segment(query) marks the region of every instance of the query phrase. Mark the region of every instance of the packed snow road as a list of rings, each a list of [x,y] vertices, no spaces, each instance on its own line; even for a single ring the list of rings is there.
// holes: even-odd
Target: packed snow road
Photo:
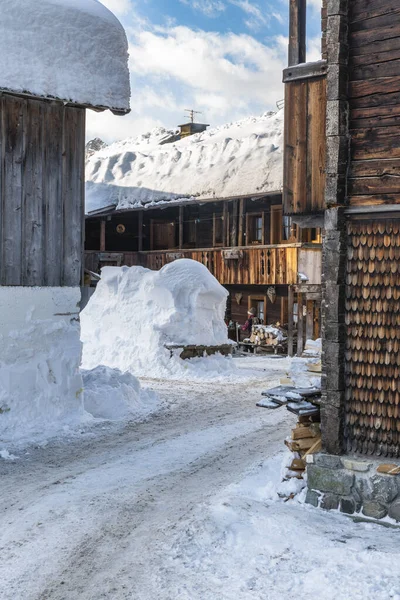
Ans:
[[[0,461],[1,498],[0,503],[0,595],[1,600],[98,599],[177,600],[177,582],[168,564],[167,550],[183,523],[202,505],[232,483],[240,481],[249,467],[279,452],[293,420],[286,410],[272,412],[254,408],[261,390],[269,385],[275,385],[286,372],[284,360],[269,373],[260,371],[261,379],[252,383],[191,383],[158,381],[148,382],[166,401],[165,408],[147,421],[139,424],[103,425],[84,433],[80,439],[61,440],[19,452],[17,461]],[[202,600],[217,600],[223,597],[217,588],[206,597],[200,594]]]

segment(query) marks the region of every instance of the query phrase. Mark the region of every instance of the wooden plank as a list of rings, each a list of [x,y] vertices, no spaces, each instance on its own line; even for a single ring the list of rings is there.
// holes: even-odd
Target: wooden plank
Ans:
[[[314,213],[323,210],[325,205],[324,199],[326,171],[326,79],[321,79],[309,83],[309,89],[307,109],[307,197],[306,204],[309,211]]]
[[[288,354],[291,358],[294,354],[294,328],[293,317],[294,311],[293,313],[294,303],[294,296],[293,287],[289,284],[288,293]]]
[[[63,205],[62,182],[62,166],[63,162],[62,151],[64,109],[59,103],[47,103],[46,108],[46,119],[44,125],[43,141],[44,149],[44,196],[43,209],[45,213],[45,228],[44,241],[45,245],[44,284],[50,286],[58,286],[62,285],[63,261]]]
[[[357,2],[351,2],[349,6],[349,20],[352,24],[358,21],[367,20],[381,15],[397,13],[399,10],[398,0],[386,0],[378,2],[375,0],[357,0]]]
[[[69,286],[79,286],[81,281],[81,272],[83,261],[83,225],[84,173],[84,146],[85,124],[85,110],[66,106],[64,114],[63,155],[62,191],[63,199],[63,236],[64,240],[63,247],[63,276],[62,285]]]
[[[2,242],[3,250],[3,264],[1,285],[22,285],[22,231],[23,216],[22,212],[23,206],[23,169],[25,154],[23,130],[27,101],[19,98],[8,96],[4,101],[3,110],[4,110],[3,127],[4,169],[4,197],[2,205],[3,213],[3,238]]]
[[[232,214],[231,235],[231,246],[236,247],[238,244],[238,202],[239,201],[235,200],[232,203]]]
[[[394,38],[400,37],[400,21],[386,16],[377,18],[382,19],[388,19],[389,22],[385,25],[381,27],[372,28],[356,31],[353,29],[350,30],[349,41],[350,48],[359,48],[366,45],[378,42],[385,42]]]
[[[320,60],[315,62],[308,62],[291,66],[283,70],[283,82],[286,83],[303,79],[309,80],[313,78],[318,77],[325,76],[327,71],[327,62]]]
[[[391,175],[400,177],[400,159],[392,159],[383,159],[356,161],[351,162],[350,178],[377,177],[381,177],[387,175]]]
[[[44,233],[45,229],[43,205],[43,132],[42,123],[44,119],[45,108],[42,109],[43,102],[32,100],[29,104],[24,120],[24,140],[25,156],[22,186],[22,247],[21,284],[27,286],[43,286],[44,248]]]
[[[304,347],[304,327],[303,304],[303,294],[298,293],[297,297],[298,301],[298,312],[297,335],[297,355],[300,356],[302,355]]]
[[[106,249],[106,219],[101,219],[100,222],[100,251],[105,253]]]
[[[355,68],[352,68],[350,72],[350,80],[354,82],[362,80],[366,81],[386,77],[397,77],[400,72],[400,59],[393,60],[363,65],[359,65]]]
[[[238,245],[243,247],[244,243],[243,237],[244,231],[244,216],[245,202],[247,202],[243,199],[240,199],[239,204],[239,219],[238,240]]]
[[[349,179],[349,190],[348,192],[350,196],[370,195],[395,194],[400,191],[400,180],[397,174],[393,175],[387,174],[380,177],[365,177]]]
[[[372,42],[354,41],[350,34],[350,49],[349,53],[350,59],[350,65],[353,57],[358,56],[375,53],[389,52],[397,50],[400,48],[400,37],[386,38]],[[358,36],[361,34],[356,34],[354,35]]]
[[[229,246],[229,214],[228,203],[224,200],[223,207],[223,246],[225,247]]]
[[[365,107],[359,108],[352,108],[350,112],[350,134],[354,134],[352,130],[363,129],[369,129],[372,124],[374,128],[384,127],[399,126],[400,124],[400,105],[395,105]]]
[[[353,206],[359,206],[357,207],[366,206],[380,206],[387,205],[396,204],[400,203],[400,193],[395,194],[377,194],[373,195],[353,196],[350,199],[350,204]]]
[[[361,129],[353,131],[351,149],[352,160],[358,161],[365,159],[388,158],[392,159],[396,158],[400,158],[400,130],[396,127],[388,127],[384,128],[377,128]]]
[[[289,11],[289,43],[288,62],[289,66],[295,65],[306,62],[306,0],[290,0]]]
[[[306,340],[313,339],[314,325],[314,302],[307,297],[306,306],[306,310],[307,312],[306,317]]]
[[[286,214],[302,213],[306,211],[307,191],[307,118],[308,84],[304,82],[286,84],[288,105],[286,107],[287,120],[285,126],[285,165],[284,196],[284,205]]]

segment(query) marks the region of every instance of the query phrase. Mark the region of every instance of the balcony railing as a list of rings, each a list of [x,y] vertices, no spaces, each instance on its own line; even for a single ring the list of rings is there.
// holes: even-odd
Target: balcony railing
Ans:
[[[166,250],[147,252],[107,252],[85,251],[85,266],[89,271],[98,272],[103,267],[108,265],[121,266],[142,266],[154,270],[158,270],[168,263],[180,258],[188,258],[203,263],[222,285],[289,285],[297,283],[298,263],[298,255],[301,244],[274,245],[240,248]]]

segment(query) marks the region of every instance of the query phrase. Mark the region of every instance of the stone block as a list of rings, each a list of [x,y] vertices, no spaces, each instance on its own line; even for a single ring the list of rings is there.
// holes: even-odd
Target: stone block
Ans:
[[[399,492],[396,479],[389,476],[374,475],[373,477],[363,477],[357,478],[356,484],[356,488],[359,492],[365,505],[366,502],[377,502],[383,504],[390,504],[397,496]]]
[[[337,469],[330,469],[314,465],[307,465],[308,485],[310,489],[335,494],[339,496],[345,496],[350,495],[354,480],[354,475],[350,474],[343,470]]]
[[[333,342],[344,344],[347,338],[347,328],[345,323],[338,322],[334,322],[325,320],[324,335],[324,339],[328,341]]]
[[[342,100],[346,101],[348,97],[348,75],[345,68],[341,65],[337,64],[329,63],[327,75],[327,100]],[[329,56],[330,49],[327,42],[327,51]]]
[[[327,137],[329,138],[333,136],[347,136],[349,127],[348,123],[349,105],[347,101],[335,100],[331,100],[327,102],[327,110],[326,133]],[[348,143],[347,148],[348,150]]]
[[[317,466],[322,467],[329,469],[342,469],[343,465],[342,462],[341,457],[335,455],[331,455],[323,453],[319,453],[314,455],[314,462]]]
[[[309,489],[307,492],[305,502],[307,504],[309,504],[315,507],[318,507],[319,505],[320,494],[318,492]]]
[[[346,220],[344,209],[340,207],[335,208],[327,209],[325,212],[325,222],[324,226],[325,230],[325,236],[331,232],[345,230]]]
[[[342,462],[344,467],[349,470],[355,471],[356,472],[360,472],[364,473],[370,471],[371,467],[372,467],[372,463],[363,461],[359,461],[347,458],[342,458]]]
[[[328,0],[327,4],[326,9],[327,16],[338,15],[342,15],[347,17],[348,11],[348,0]]]
[[[321,503],[320,507],[326,510],[337,510],[339,507],[339,496],[335,494],[329,493],[328,494],[324,494]]]
[[[342,174],[346,172],[349,161],[349,139],[343,135],[333,135],[327,137],[327,154],[326,171],[330,176],[338,174]],[[341,101],[331,101],[331,103],[335,102],[338,103]],[[335,125],[339,125],[335,121]]]
[[[336,204],[340,204],[345,205],[347,201],[346,197],[347,193],[347,180],[345,174],[335,174],[327,173],[326,178],[325,203],[328,208],[329,208]]]
[[[365,501],[363,505],[362,512],[366,517],[377,519],[381,519],[388,515],[388,511],[386,506],[378,502],[370,501]]]
[[[326,395],[324,399],[324,406],[328,407],[332,407],[333,410],[337,410],[342,408],[344,404],[344,395],[343,391],[339,390],[336,391],[332,390],[327,390]]]
[[[340,510],[342,513],[349,514],[353,514],[356,512],[357,508],[357,504],[355,500],[352,496],[348,496],[340,499]]]
[[[398,523],[400,520],[400,498],[396,498],[392,503],[389,508],[388,514],[390,518],[395,519]]]

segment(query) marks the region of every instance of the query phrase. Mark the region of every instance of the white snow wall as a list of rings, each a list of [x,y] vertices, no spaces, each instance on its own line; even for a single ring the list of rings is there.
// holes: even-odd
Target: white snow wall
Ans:
[[[79,317],[80,287],[0,287],[0,442],[10,441],[25,437],[54,432],[59,428],[77,423],[84,414],[83,405],[82,380],[79,370],[81,351]]]

